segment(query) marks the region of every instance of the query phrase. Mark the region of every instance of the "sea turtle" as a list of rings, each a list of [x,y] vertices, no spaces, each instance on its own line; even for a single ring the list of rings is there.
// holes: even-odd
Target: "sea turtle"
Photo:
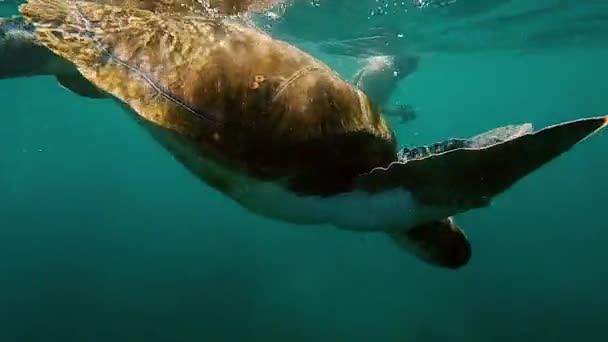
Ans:
[[[400,81],[415,71],[418,65],[418,57],[403,51],[394,42],[386,43],[387,38],[384,31],[379,34],[374,33],[373,42],[332,45],[336,53],[353,56],[365,57],[362,66],[355,74],[353,83],[367,94],[380,108],[384,115],[398,119],[403,123],[416,118],[416,112],[412,106],[404,104],[392,104],[391,97],[398,87]],[[33,34],[33,27],[24,22],[22,17],[0,18],[0,79],[30,76],[54,75],[61,85],[83,96],[94,98],[106,98],[71,68],[64,68],[56,63],[57,59],[50,51],[38,43]],[[241,18],[250,22],[251,18],[279,5],[287,6],[283,0],[212,0],[207,2],[195,0],[97,0],[97,4],[110,4],[123,7],[133,7],[158,12],[168,12],[186,14],[230,16]]]
[[[386,233],[401,247],[430,264],[449,269],[456,269],[466,264],[471,256],[471,247],[465,234],[454,222],[453,215],[489,205],[491,200],[521,179],[608,124],[608,117],[590,117],[562,123],[536,131],[528,124],[497,128],[468,139],[451,139],[428,146],[398,151],[395,135],[375,106],[362,91],[342,79],[326,65],[300,49],[271,37],[257,29],[221,18],[179,15],[72,0],[30,0],[20,7],[21,14],[35,29],[35,36],[42,45],[68,62],[103,94],[120,102],[153,137],[197,177],[247,209],[260,215],[295,224],[327,224],[350,231]]]

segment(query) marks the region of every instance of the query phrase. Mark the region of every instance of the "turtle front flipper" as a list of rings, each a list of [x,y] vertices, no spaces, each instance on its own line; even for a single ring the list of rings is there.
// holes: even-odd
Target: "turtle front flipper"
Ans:
[[[419,205],[429,208],[440,208],[449,216],[472,209],[487,206],[493,198],[506,190],[519,180],[560,155],[582,140],[608,125],[608,117],[595,117],[566,122],[531,132],[531,125],[510,126],[493,130],[470,139],[454,139],[433,145],[429,148],[408,149],[401,155],[400,160],[384,168],[377,168],[366,174],[359,176],[357,180],[357,188],[371,193],[397,189],[404,190],[412,194]]]

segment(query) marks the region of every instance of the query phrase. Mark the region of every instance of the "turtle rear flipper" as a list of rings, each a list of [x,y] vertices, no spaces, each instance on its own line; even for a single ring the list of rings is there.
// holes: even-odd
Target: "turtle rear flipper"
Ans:
[[[35,37],[33,25],[28,24],[20,17],[14,17],[10,18],[0,18],[0,79],[5,79],[45,75],[50,75],[47,66],[51,64],[53,59],[57,57],[45,47],[38,43]]]
[[[67,73],[55,75],[57,82],[62,86],[68,90],[76,94],[84,97],[93,98],[106,98],[107,94],[95,86],[81,75],[74,73],[72,74]]]
[[[545,128],[535,132],[530,132],[532,126],[509,126],[505,129],[496,129],[469,139],[455,139],[433,145],[435,149],[423,149],[421,153],[417,154],[407,150],[398,162],[393,163],[386,168],[377,168],[357,178],[357,187],[366,191],[375,192],[401,188],[412,193],[420,204],[430,207],[440,207],[447,208],[451,215],[488,205],[493,198],[506,190],[519,180],[563,153],[582,140],[608,125],[608,117],[595,117],[566,122]]]
[[[456,225],[452,217],[435,221],[415,226],[408,230],[392,231],[388,233],[389,237],[401,248],[414,255],[421,260],[438,267],[450,269],[457,269],[466,265],[470,260],[472,253],[471,244],[461,228]]]
[[[38,42],[35,36],[35,29],[33,25],[26,23],[22,17],[14,17],[10,18],[0,18],[0,79],[7,79],[38,76],[48,76],[53,75],[60,84],[72,92],[81,96],[92,98],[103,98],[107,96],[82,76],[72,64],[52,52]]]

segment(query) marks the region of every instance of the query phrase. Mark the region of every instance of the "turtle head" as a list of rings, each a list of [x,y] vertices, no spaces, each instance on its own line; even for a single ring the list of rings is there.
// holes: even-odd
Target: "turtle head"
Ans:
[[[472,253],[470,243],[467,238],[462,229],[458,227],[452,217],[415,226],[407,231],[400,231],[390,233],[391,238],[402,248],[413,254],[418,258],[432,265],[444,268],[453,269],[457,269],[465,265],[469,262]]]

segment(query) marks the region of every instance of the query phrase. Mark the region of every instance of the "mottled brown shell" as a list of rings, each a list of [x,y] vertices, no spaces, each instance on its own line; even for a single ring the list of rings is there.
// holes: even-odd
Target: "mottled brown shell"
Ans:
[[[246,12],[259,12],[270,9],[275,5],[283,2],[283,0],[210,0],[206,1],[200,0],[84,0],[82,1],[108,5],[125,8],[136,8],[150,11],[158,13],[173,13],[206,14],[233,15],[242,14]]]
[[[288,179],[293,189],[313,193],[338,191],[349,186],[352,178],[377,166],[385,166],[396,159],[396,148],[393,134],[382,117],[362,92],[340,78],[324,64],[297,48],[272,38],[258,30],[218,18],[186,16],[166,13],[160,14],[134,8],[119,7],[79,1],[57,0],[31,0],[20,8],[23,16],[37,27],[37,38],[52,51],[75,64],[83,76],[98,87],[126,104],[145,120],[177,133],[196,146],[204,158],[212,158],[231,168],[245,170],[259,178]]]

